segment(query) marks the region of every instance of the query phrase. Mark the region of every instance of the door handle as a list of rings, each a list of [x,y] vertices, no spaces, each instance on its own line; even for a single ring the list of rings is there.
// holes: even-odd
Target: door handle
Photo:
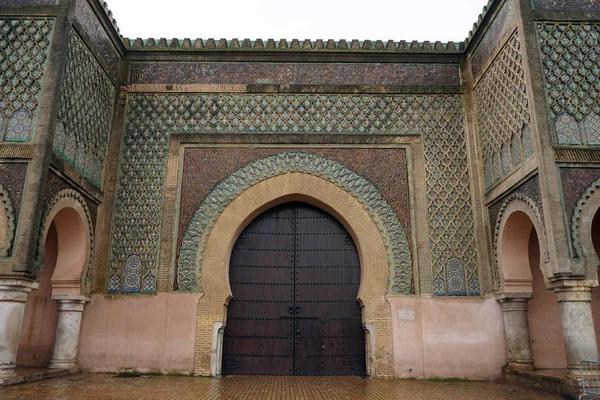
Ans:
[[[293,306],[289,306],[288,308],[288,312],[290,315],[294,315],[294,310]]]
[[[296,306],[295,312],[296,310],[296,315],[300,314],[301,309],[300,306]]]

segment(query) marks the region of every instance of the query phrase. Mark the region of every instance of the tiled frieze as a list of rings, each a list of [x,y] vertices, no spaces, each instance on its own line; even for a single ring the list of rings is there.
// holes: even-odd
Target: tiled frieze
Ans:
[[[532,4],[534,9],[545,10],[575,11],[588,10],[595,10],[600,9],[600,3],[596,0],[534,0]]]
[[[513,24],[516,18],[516,13],[514,0],[506,0],[499,11],[479,44],[472,54],[470,61],[474,77],[479,77],[483,71],[486,64],[490,57],[505,34]]]
[[[129,99],[127,130],[131,131],[147,129],[151,132],[212,133],[264,133],[285,134],[289,133],[332,134],[364,134],[417,135],[429,129],[431,123],[447,105],[449,99],[457,98],[456,96],[398,95],[343,95],[281,94],[277,95],[261,94],[231,94],[227,93],[213,94],[132,94]]]
[[[124,267],[133,265],[131,256],[137,256],[141,265],[141,279],[135,279],[135,288],[125,287],[129,291],[151,293],[155,291],[163,196],[170,133],[271,133],[275,134],[298,133],[376,134],[399,135],[406,134],[423,135],[427,156],[428,201],[431,218],[432,245],[436,250],[433,257],[438,295],[479,295],[479,275],[474,246],[474,233],[461,97],[457,96],[428,95],[294,95],[198,94],[136,94],[130,96],[122,156],[110,259],[108,291],[112,293],[122,292],[125,284],[123,274]],[[437,223],[446,227],[443,233]],[[446,269],[448,265],[452,268],[447,274]]]
[[[344,64],[300,63],[159,63],[152,63],[133,63],[131,74],[131,84],[279,84],[304,85],[379,85],[402,86],[461,86],[458,64],[368,64],[348,63]]]
[[[483,158],[484,172],[486,187],[489,188],[500,181],[534,153],[530,125],[530,117],[524,71],[518,35],[516,31],[507,41],[504,46],[478,83],[474,90],[478,134]]]
[[[568,23],[544,22],[537,24],[537,36],[550,122],[554,135],[554,142],[559,145],[600,145],[600,23]]]
[[[423,136],[426,181],[427,203],[432,271],[433,292],[438,296],[476,296],[481,293],[480,276],[475,241],[470,174],[469,170],[463,118],[463,109],[460,97],[447,97],[442,107],[443,111],[435,115],[431,122],[431,128],[422,132]]]
[[[92,50],[109,77],[114,83],[118,78],[119,72],[122,62],[121,58],[105,29],[98,19],[87,0],[77,0],[75,7],[75,17],[78,24],[81,28],[80,33],[85,41]],[[103,12],[109,12],[106,8]]]
[[[202,291],[202,258],[203,250],[211,230],[218,217],[226,206],[245,190],[258,183],[271,177],[291,172],[299,172],[314,175],[329,181],[344,189],[354,196],[371,216],[380,231],[388,252],[388,292],[392,294],[410,294],[412,287],[412,268],[411,255],[406,235],[395,212],[373,184],[338,162],[313,154],[301,152],[284,152],[254,161],[234,173],[218,184],[204,200],[194,215],[185,232],[180,252],[177,268],[179,290],[185,292]]]
[[[28,167],[27,163],[0,163],[0,207],[3,207],[4,211],[0,211],[0,215],[3,221],[0,223],[4,225],[5,229],[3,236],[4,240],[0,242],[0,257],[11,257],[15,244],[16,229],[18,225],[23,194]]]
[[[109,139],[110,128],[116,93],[115,88],[81,38],[73,31],[70,40],[66,69],[62,85],[58,120],[54,139],[53,148],[64,160],[73,165],[87,178],[97,186],[101,185],[103,166],[106,155]]]
[[[42,81],[46,62],[50,48],[54,20],[43,18],[10,18],[0,17],[0,89],[3,93],[0,97],[0,139],[7,141],[29,141],[33,134],[33,128],[41,93]]]

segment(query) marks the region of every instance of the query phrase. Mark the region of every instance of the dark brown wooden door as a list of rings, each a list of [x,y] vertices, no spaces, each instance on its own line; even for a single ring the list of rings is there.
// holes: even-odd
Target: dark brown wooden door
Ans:
[[[328,213],[304,203],[286,203],[267,211],[254,220],[240,236],[233,249],[230,264],[230,281],[234,297],[229,304],[223,351],[223,375],[365,375],[365,343],[360,306],[356,300],[360,282],[360,264],[355,244],[343,226]]]

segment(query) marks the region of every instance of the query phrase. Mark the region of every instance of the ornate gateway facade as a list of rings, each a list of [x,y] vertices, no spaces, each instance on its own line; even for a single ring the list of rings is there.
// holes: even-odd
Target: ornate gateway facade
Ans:
[[[13,380],[16,365],[97,371],[132,370],[203,375],[255,374],[499,378],[503,369],[576,369],[582,359],[598,359],[600,304],[597,273],[600,235],[600,3],[595,0],[491,0],[466,42],[322,41],[130,39],[121,37],[108,9],[96,0],[0,0],[0,382]]]

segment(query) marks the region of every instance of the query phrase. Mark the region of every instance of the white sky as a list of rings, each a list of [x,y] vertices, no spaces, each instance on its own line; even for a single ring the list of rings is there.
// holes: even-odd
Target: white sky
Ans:
[[[365,1],[347,0],[302,0],[293,2],[280,0],[107,0],[123,36],[131,38],[196,38],[281,39],[322,39],[397,40],[464,41],[488,0],[369,0]]]

